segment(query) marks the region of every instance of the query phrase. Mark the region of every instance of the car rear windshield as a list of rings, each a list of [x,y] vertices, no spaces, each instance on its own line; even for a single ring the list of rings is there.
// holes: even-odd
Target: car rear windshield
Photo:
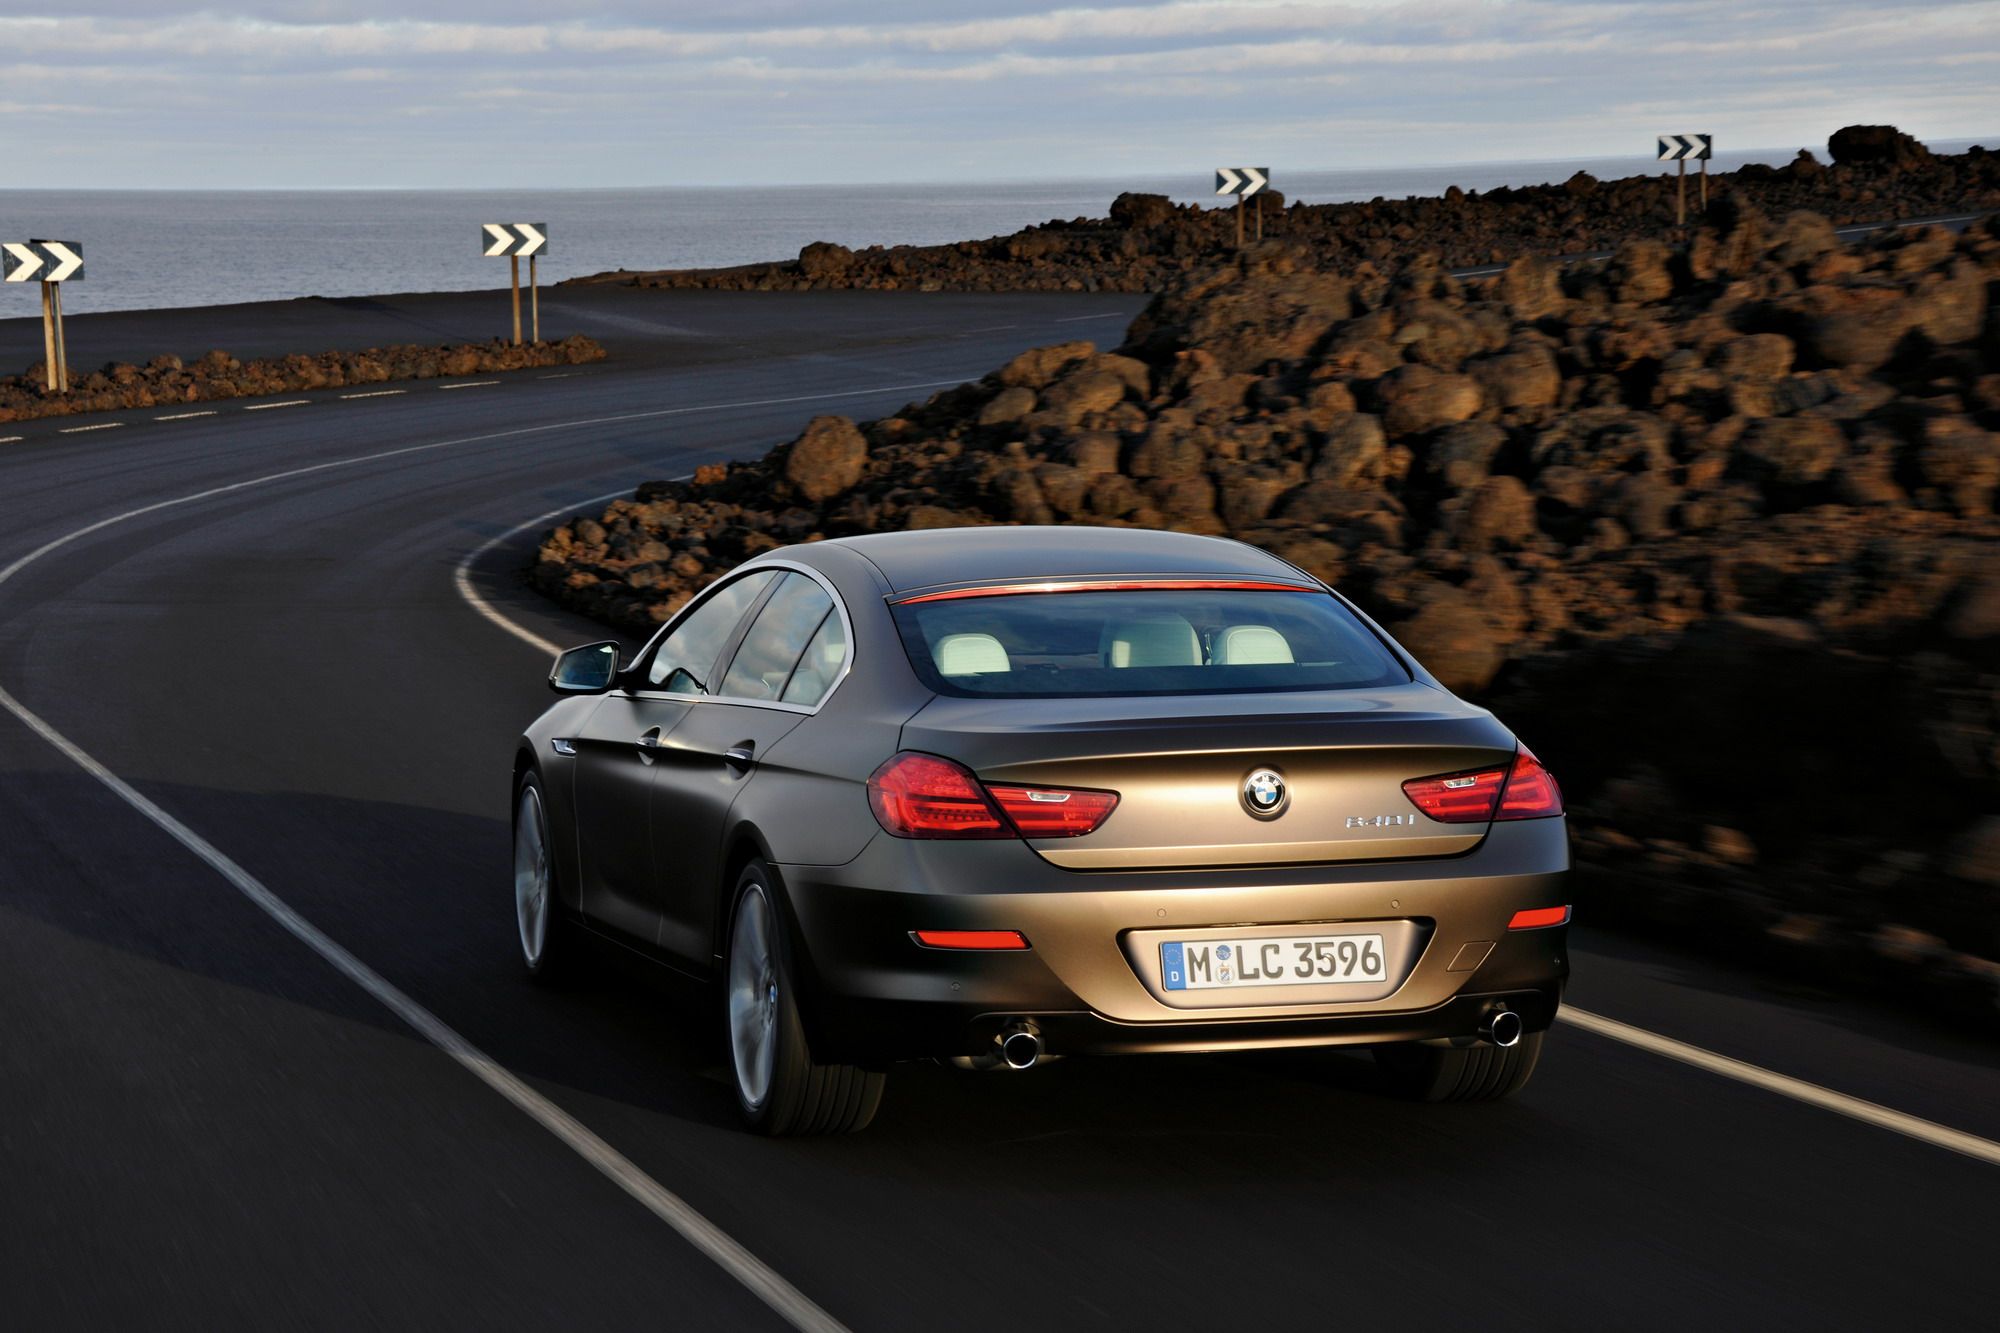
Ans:
[[[911,601],[893,609],[907,653],[925,683],[937,693],[964,697],[1058,698],[1324,690],[1406,683],[1411,677],[1374,634],[1332,595],[1307,591],[1146,589],[1040,592]]]

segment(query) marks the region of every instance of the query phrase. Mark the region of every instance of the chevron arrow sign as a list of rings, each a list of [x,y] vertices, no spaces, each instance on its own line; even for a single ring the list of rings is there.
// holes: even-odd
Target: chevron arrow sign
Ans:
[[[486,224],[482,226],[480,241],[483,253],[486,257],[536,256],[547,252],[547,223],[513,223],[509,224]]]
[[[45,281],[50,282],[78,281],[85,278],[81,243],[42,240],[0,244],[0,266],[4,266],[5,282]]]
[[[1657,136],[1657,160],[1706,160],[1712,156],[1712,134],[1666,134]]]
[[[1266,167],[1239,167],[1217,169],[1215,195],[1235,195],[1247,198],[1260,192],[1268,186],[1270,169]]]

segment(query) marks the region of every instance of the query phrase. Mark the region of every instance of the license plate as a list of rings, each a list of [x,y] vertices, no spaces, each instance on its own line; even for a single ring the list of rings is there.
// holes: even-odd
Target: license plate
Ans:
[[[1386,979],[1387,967],[1381,934],[1349,934],[1329,936],[1166,942],[1161,945],[1162,976],[1167,990],[1193,990],[1284,985],[1307,985],[1380,983]]]

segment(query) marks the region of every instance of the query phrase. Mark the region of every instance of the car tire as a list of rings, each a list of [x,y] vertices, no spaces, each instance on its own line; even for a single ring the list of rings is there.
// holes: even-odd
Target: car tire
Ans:
[[[859,1131],[869,1125],[879,1106],[885,1081],[884,1072],[847,1065],[817,1063],[811,1058],[800,1017],[790,943],[768,868],[754,861],[740,875],[733,899],[723,977],[722,1009],[732,1086],[742,1115],[750,1129],[768,1136],[834,1135]]]
[[[518,781],[514,806],[514,883],[516,934],[519,956],[529,976],[539,983],[554,984],[569,976],[578,946],[571,923],[563,916],[547,807],[539,776],[530,770]]]
[[[1482,1042],[1462,1047],[1409,1043],[1374,1048],[1376,1060],[1386,1074],[1391,1090],[1403,1098],[1428,1103],[1497,1101],[1513,1095],[1528,1083],[1539,1061],[1545,1033],[1526,1033],[1515,1046],[1503,1048]]]

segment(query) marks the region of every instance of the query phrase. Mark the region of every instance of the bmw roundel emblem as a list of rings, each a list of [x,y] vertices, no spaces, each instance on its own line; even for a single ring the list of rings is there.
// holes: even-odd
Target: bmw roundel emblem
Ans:
[[[1242,800],[1247,812],[1259,818],[1270,819],[1282,814],[1288,805],[1289,791],[1283,776],[1274,769],[1266,767],[1254,770],[1244,780],[1241,791]]]

